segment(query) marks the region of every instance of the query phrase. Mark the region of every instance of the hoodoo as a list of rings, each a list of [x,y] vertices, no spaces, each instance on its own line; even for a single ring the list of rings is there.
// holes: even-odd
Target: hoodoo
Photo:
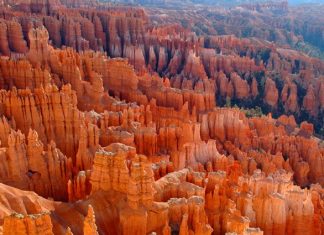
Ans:
[[[319,235],[324,233],[324,37],[324,7],[320,4],[294,5],[285,1],[182,1],[136,0],[132,1],[76,0],[0,0],[0,234],[7,235],[194,235]]]

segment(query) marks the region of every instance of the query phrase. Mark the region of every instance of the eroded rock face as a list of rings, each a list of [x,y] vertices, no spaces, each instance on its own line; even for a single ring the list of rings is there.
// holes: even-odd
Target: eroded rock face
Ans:
[[[26,53],[28,49],[27,44],[23,37],[23,34],[21,25],[16,21],[9,21],[7,25],[7,38],[9,46],[12,51],[16,53]]]
[[[266,103],[272,107],[272,108],[276,108],[278,103],[278,91],[276,87],[275,82],[268,78],[267,80],[266,78],[265,89],[265,99]]]
[[[315,117],[324,105],[322,97],[323,82],[319,79],[312,80],[312,74],[322,74],[322,63],[301,55],[260,42],[239,39],[232,36],[201,38],[179,26],[166,26],[148,27],[149,22],[143,10],[126,8],[74,9],[64,8],[97,7],[107,8],[107,4],[81,1],[40,1],[16,2],[16,9],[1,6],[8,17],[0,20],[0,52],[8,57],[0,57],[0,229],[5,234],[99,234],[204,234],[320,234],[323,230],[324,150],[320,140],[314,136],[314,125],[305,121],[298,125],[293,115],[276,119],[271,116],[248,117],[241,109],[216,107],[216,102],[264,102],[271,111],[298,114],[301,109]],[[288,74],[296,69],[295,59],[300,60],[300,80],[296,80]],[[21,11],[33,13],[34,20],[30,21]],[[261,58],[269,57],[267,63],[260,63]],[[305,92],[304,97],[299,97],[299,92]],[[15,1],[5,1],[11,6]]]
[[[3,29],[0,33],[0,50],[3,55],[9,55],[13,53],[16,58],[28,52],[27,45],[34,49],[36,40],[39,44],[46,45],[39,42],[48,37],[44,34],[38,36],[28,35],[33,27],[45,27],[52,45],[56,47],[67,46],[80,51],[91,49],[97,51],[106,51],[110,57],[123,57],[128,59],[130,64],[141,74],[148,72],[156,72],[176,82],[170,84],[175,88],[180,88],[179,81],[183,87],[202,91],[214,87],[212,90],[220,104],[224,104],[226,99],[230,99],[237,104],[249,107],[251,102],[256,102],[265,110],[275,111],[279,114],[287,113],[295,115],[297,120],[304,117],[304,111],[314,117],[313,122],[319,132],[322,125],[320,115],[323,105],[319,104],[322,92],[319,92],[322,82],[320,78],[323,74],[323,63],[317,60],[291,50],[279,48],[259,40],[240,39],[233,36],[221,36],[199,37],[177,25],[150,27],[146,12],[141,9],[134,9],[116,8],[112,10],[107,6],[96,1],[85,1],[80,0],[71,2],[63,1],[30,1],[26,3],[21,1],[6,1],[2,4],[12,6],[17,10],[36,14],[32,20],[20,14],[10,14],[10,8],[3,7],[3,11],[10,16],[2,20]],[[278,42],[284,41],[282,33],[276,32],[275,37]],[[206,86],[207,77],[216,80],[216,84]],[[256,33],[262,38],[267,38],[272,33]],[[94,9],[78,11],[70,8],[86,7]],[[209,95],[207,102],[214,104],[215,99]],[[200,106],[202,102],[201,97],[197,97],[196,106]],[[109,9],[109,11],[99,11],[94,8]],[[36,56],[35,52],[29,52],[30,57]],[[241,37],[244,32],[234,32]],[[96,94],[87,88],[88,94]],[[289,41],[295,41],[296,37],[291,37]],[[46,50],[47,46],[42,46],[40,50]],[[138,97],[143,103],[144,97]],[[200,111],[206,107],[198,107]],[[173,14],[169,12],[171,20]],[[235,21],[228,22],[235,25]],[[99,87],[93,90],[97,92]],[[298,100],[297,95],[302,96]],[[161,22],[167,20],[162,18]]]
[[[83,233],[85,234],[94,235],[98,235],[96,223],[95,225],[95,215],[93,209],[91,205],[89,205],[88,209],[88,213],[84,221]]]
[[[28,34],[29,41],[30,47],[27,57],[30,62],[34,65],[37,65],[37,63],[43,64],[47,62],[49,53],[48,50],[49,45],[48,44],[49,36],[48,32],[45,27],[41,27],[43,28],[38,28],[30,30]]]
[[[3,169],[1,176],[1,181],[16,187],[27,190],[31,190],[45,197],[52,197],[63,200],[67,197],[67,192],[65,187],[60,187],[59,184],[66,185],[67,181],[72,173],[72,161],[69,159],[57,149],[54,142],[49,143],[45,152],[43,144],[39,139],[36,131],[30,129],[27,139],[25,137],[20,131],[16,132],[11,129],[11,133],[7,135],[7,147],[4,147],[1,154],[2,156],[1,169]]]
[[[13,214],[4,218],[3,232],[4,230],[3,234],[40,234],[53,235],[52,228],[52,223],[49,214],[38,214],[25,216],[20,214]]]

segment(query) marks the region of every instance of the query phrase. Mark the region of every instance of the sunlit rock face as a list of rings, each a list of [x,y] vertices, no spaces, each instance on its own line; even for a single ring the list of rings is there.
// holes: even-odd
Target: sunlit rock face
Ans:
[[[160,15],[152,19],[150,14],[161,9],[118,6],[94,1],[5,1],[0,2],[0,235],[83,234],[87,235],[108,234],[209,235],[213,234],[268,235],[321,234],[324,230],[323,214],[324,210],[324,148],[318,132],[318,123],[324,103],[323,62],[296,51],[259,39],[243,39],[233,36],[200,35],[175,23],[165,24],[169,20]],[[271,5],[258,6],[248,5],[241,7],[248,15],[266,9],[286,10],[285,6]],[[170,10],[164,9],[172,20],[174,16]],[[192,23],[197,19],[192,15]]]

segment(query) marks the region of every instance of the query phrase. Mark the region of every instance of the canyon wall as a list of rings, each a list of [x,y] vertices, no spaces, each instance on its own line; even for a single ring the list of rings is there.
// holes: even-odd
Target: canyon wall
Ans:
[[[151,29],[144,10],[118,7],[103,11],[94,7],[89,9],[82,8],[82,2],[75,2],[71,10],[54,1],[49,10],[34,12],[32,22],[21,9],[2,6],[1,10],[5,16],[0,20],[3,27],[14,27],[14,30],[0,30],[0,114],[0,231],[4,234],[196,234],[204,235],[217,234],[321,234],[324,229],[323,213],[324,149],[321,139],[314,137],[314,125],[306,121],[299,123],[292,114],[307,112],[318,116],[321,109],[321,77],[324,63],[294,51],[275,47],[266,43],[232,37],[211,37],[209,43],[178,26],[163,26]],[[275,118],[270,114],[250,117],[247,112],[236,107],[219,107],[229,101],[248,106],[262,101],[273,114],[281,114],[280,109],[289,114]],[[307,87],[304,97],[299,96],[299,81]],[[293,62],[298,58],[300,62],[298,76],[294,76],[297,65]],[[284,83],[278,78],[278,74],[286,79]],[[260,55],[268,59],[261,62]]]

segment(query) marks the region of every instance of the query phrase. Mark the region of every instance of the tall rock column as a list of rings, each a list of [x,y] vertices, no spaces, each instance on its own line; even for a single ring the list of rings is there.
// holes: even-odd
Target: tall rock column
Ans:
[[[49,36],[48,32],[45,27],[38,27],[40,28],[33,29],[29,31],[28,35],[30,43],[30,49],[27,55],[27,56],[29,60],[33,65],[46,63],[47,62],[48,54],[49,54],[48,49],[48,44]]]
[[[93,208],[90,204],[88,207],[88,213],[84,221],[84,225],[83,229],[84,235],[99,235],[99,233],[97,231],[97,227],[95,223],[95,216]]]

